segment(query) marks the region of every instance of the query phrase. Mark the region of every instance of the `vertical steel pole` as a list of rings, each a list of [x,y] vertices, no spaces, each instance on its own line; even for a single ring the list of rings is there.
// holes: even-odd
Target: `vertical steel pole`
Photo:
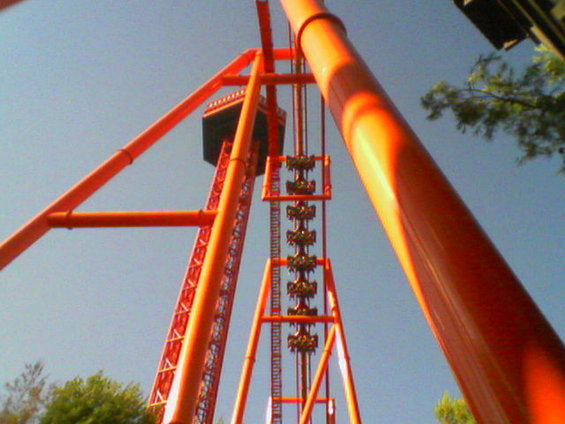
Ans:
[[[256,354],[263,322],[262,319],[264,315],[268,297],[270,292],[271,284],[272,265],[269,259],[266,265],[258,299],[247,349],[244,362],[234,409],[232,417],[231,424],[242,424],[246,406],[250,385],[253,370],[256,359]]]
[[[311,386],[307,395],[303,400],[303,405],[301,414],[299,424],[308,424],[311,420],[311,416],[319,391],[320,386],[324,377],[326,374],[331,354],[335,340],[335,326],[332,326],[329,332],[315,376]]]
[[[165,424],[191,424],[194,416],[202,374],[214,319],[214,313],[221,286],[221,282],[231,236],[234,225],[238,201],[245,176],[247,160],[259,97],[262,62],[262,55],[258,52],[254,62],[251,76],[244,100],[228,168],[218,208],[218,213],[214,222],[209,242],[193,304],[192,313],[185,335],[171,393],[165,411]]]
[[[551,404],[546,415],[565,423],[565,351],[560,340],[415,135],[389,99],[346,36],[343,24],[317,0],[280,0],[297,37],[297,47],[304,55],[339,128],[371,200],[380,217],[424,312],[478,421],[484,423],[546,423],[541,406],[546,394],[561,401]]]

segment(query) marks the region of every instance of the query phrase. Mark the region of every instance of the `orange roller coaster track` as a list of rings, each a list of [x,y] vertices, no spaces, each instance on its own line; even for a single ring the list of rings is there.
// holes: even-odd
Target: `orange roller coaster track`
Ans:
[[[280,0],[294,34],[295,48],[273,49],[268,1],[256,1],[262,48],[246,51],[0,245],[0,269],[8,264],[52,228],[116,226],[201,226],[166,340],[150,400],[165,424],[211,423],[247,220],[257,165],[265,166],[264,200],[271,203],[271,254],[266,267],[237,397],[232,423],[242,424],[262,325],[271,326],[271,394],[269,414],[271,424],[282,423],[283,404],[299,404],[299,423],[311,422],[314,405],[324,405],[324,422],[335,423],[334,401],[328,387],[320,394],[323,381],[328,381],[328,363],[331,350],[338,347],[350,423],[361,423],[333,274],[324,248],[320,258],[311,253],[317,238],[309,222],[315,215],[315,201],[324,203],[331,198],[330,163],[322,145],[322,153],[307,157],[302,119],[306,112],[302,91],[305,84],[316,84],[330,110],[365,187],[425,315],[478,422],[551,424],[565,421],[565,350],[561,341],[395,107],[346,36],[345,25],[318,0]],[[158,212],[74,212],[82,203],[222,87],[243,84],[246,88],[235,130],[218,163],[208,205],[203,210]],[[277,85],[291,85],[293,90],[295,142],[292,154],[283,156],[277,124]],[[286,340],[296,359],[298,390],[294,396],[283,396],[282,351],[282,329],[291,324],[295,330]],[[286,238],[295,255],[281,258],[280,214],[282,202],[288,202],[287,216],[294,226]],[[261,86],[266,87],[264,136],[268,147],[254,144]],[[288,294],[297,304],[282,313],[280,270],[284,265],[296,278],[288,284]],[[320,315],[312,303],[319,284],[310,278],[320,272],[324,310]],[[291,61],[293,71],[285,75],[275,71],[276,60]],[[322,180],[321,192],[309,178],[317,162]],[[292,176],[284,191],[279,182],[284,165]],[[315,358],[320,359],[314,375],[308,370]],[[240,73],[252,64],[250,76]],[[316,334],[316,324],[325,331],[323,335]],[[325,244],[325,215],[321,225]],[[3,7],[17,2],[2,2]]]

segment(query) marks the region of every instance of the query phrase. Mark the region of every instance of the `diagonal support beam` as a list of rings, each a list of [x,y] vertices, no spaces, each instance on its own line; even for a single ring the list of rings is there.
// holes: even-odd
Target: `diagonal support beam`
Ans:
[[[22,1],[23,0],[1,0],[0,3],[0,11],[2,11],[4,9],[14,5]]]
[[[348,347],[346,340],[345,331],[334,278],[330,260],[326,259],[324,266],[325,281],[327,285],[329,304],[332,314],[335,319],[336,338],[338,347],[339,356],[338,360],[340,364],[350,420],[350,424],[362,424],[360,412],[353,375]]]
[[[308,424],[310,421],[312,412],[322,381],[327,370],[332,351],[335,341],[335,326],[332,326],[329,332],[321,358],[307,398],[304,404],[300,418],[300,424]]]
[[[223,271],[228,252],[229,240],[233,231],[239,197],[246,172],[246,163],[251,143],[251,138],[259,99],[260,85],[259,77],[262,70],[262,56],[259,52],[255,58],[252,71],[252,77],[247,88],[235,136],[234,143],[218,208],[218,214],[213,225],[207,250],[193,303],[191,319],[188,324],[185,335],[180,356],[180,361],[175,375],[172,389],[165,411],[164,423],[170,424],[191,424],[195,413],[198,396],[199,385],[203,372],[208,344],[210,340],[215,308],[220,293]]]
[[[243,53],[152,125],[117,152],[72,188],[55,201],[0,245],[0,271],[7,265],[46,233],[51,228],[46,217],[55,212],[65,212],[76,208],[126,167],[131,164],[142,154],[178,124],[207,99],[222,87],[222,76],[237,73],[249,65],[257,50],[251,49]],[[283,58],[289,55],[289,51],[281,50],[276,53]]]

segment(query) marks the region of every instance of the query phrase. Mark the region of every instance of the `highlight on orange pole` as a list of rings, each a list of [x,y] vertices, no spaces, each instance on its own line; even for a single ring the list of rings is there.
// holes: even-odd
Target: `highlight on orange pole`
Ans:
[[[53,228],[59,228],[114,227],[137,227],[160,226],[194,226],[211,225],[218,211],[204,210],[196,211],[145,211],[139,212],[135,211],[121,212],[56,212],[47,216],[48,224]]]
[[[378,214],[425,315],[477,419],[481,422],[513,423],[528,422],[532,413],[524,382],[525,353],[533,344],[554,365],[553,375],[545,374],[546,384],[561,386],[565,376],[565,350],[561,341],[439,169],[407,123],[399,113],[346,36],[344,24],[318,0],[280,0],[296,36],[296,47],[304,56],[330,109],[369,196]],[[564,400],[551,406],[553,414],[561,414],[565,407]]]
[[[196,407],[199,387],[195,382],[199,382],[202,375],[213,319],[213,314],[221,287],[221,279],[231,236],[236,216],[237,203],[246,171],[246,162],[251,144],[251,137],[259,99],[260,81],[259,77],[262,69],[262,55],[257,53],[254,61],[251,80],[247,88],[235,136],[229,164],[218,208],[218,212],[212,230],[193,303],[191,318],[188,323],[172,388],[165,410],[164,423],[187,424],[192,423]]]

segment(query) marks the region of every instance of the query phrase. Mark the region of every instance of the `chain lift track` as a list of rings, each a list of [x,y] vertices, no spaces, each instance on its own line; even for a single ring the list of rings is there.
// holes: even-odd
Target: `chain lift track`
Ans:
[[[212,424],[215,403],[228,331],[239,268],[255,179],[255,171],[257,160],[257,143],[252,151],[248,161],[248,173],[244,182],[236,215],[236,220],[231,240],[222,283],[222,288],[216,309],[214,324],[199,395],[197,410],[193,424]],[[162,419],[163,411],[170,393],[193,301],[204,258],[207,252],[207,244],[210,236],[211,226],[203,226],[198,231],[174,312],[149,400],[149,406],[157,412],[159,419]],[[205,210],[217,210],[233,142],[228,139],[223,143]]]
[[[270,367],[271,389],[271,424],[282,424],[282,405],[281,400],[283,387],[282,366],[282,328],[280,323],[272,323],[270,331],[270,344],[271,348]],[[273,53],[273,45],[270,12],[268,1],[257,1],[256,6],[262,49],[264,57],[264,72],[275,74],[275,63]],[[281,149],[282,141],[277,130],[276,110],[277,106],[277,92],[276,85],[269,85],[266,87],[268,118],[269,158],[277,157]],[[280,219],[281,215],[280,202],[270,202],[269,207],[270,245],[270,258],[279,258],[281,253],[281,236]],[[272,314],[281,315],[281,305],[280,268],[273,265],[271,269],[272,282],[270,304]],[[278,193],[280,189],[279,172],[279,166],[274,166],[272,170],[271,189]]]
[[[238,278],[241,259],[253,192],[257,162],[257,152],[258,144],[254,143],[248,161],[247,174],[242,187],[231,240],[225,267],[220,294],[217,305],[210,343],[208,349],[195,417],[192,424],[213,424],[215,406],[220,379],[232,309]]]
[[[159,364],[156,376],[149,399],[149,406],[158,411],[159,418],[162,419],[162,411],[167,402],[172,385],[176,368],[178,363],[187,324],[190,314],[196,288],[202,265],[206,252],[211,229],[209,225],[199,228],[186,272],[173,315]],[[206,209],[216,210],[225,177],[226,166],[229,160],[229,155],[224,148],[220,157],[208,198]]]

